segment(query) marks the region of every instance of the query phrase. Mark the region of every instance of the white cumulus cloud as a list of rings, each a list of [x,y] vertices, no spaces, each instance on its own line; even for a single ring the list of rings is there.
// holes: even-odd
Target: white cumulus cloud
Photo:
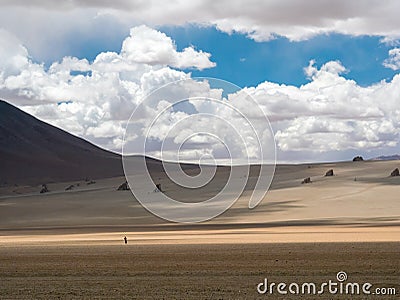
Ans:
[[[351,150],[360,151],[398,146],[400,138],[400,111],[396,94],[400,92],[400,75],[396,75],[391,82],[381,82],[372,86],[362,87],[352,80],[346,79],[340,74],[347,70],[337,61],[327,62],[318,70],[312,63],[304,70],[312,81],[300,87],[288,86],[265,82],[253,88],[247,88],[246,91],[255,97],[272,121],[276,133],[275,137],[279,148],[283,151],[296,151],[321,152]]]
[[[196,51],[192,46],[185,48],[182,52],[178,52],[174,43],[170,37],[163,33],[155,30],[144,25],[130,29],[130,37],[125,39],[122,45],[121,55],[129,61],[136,63],[154,65],[167,65],[181,69],[190,68],[205,69],[215,67],[215,63],[209,60],[211,54],[200,51]]]
[[[128,118],[140,100],[150,91],[168,82],[187,77],[187,73],[169,68],[197,68],[201,69],[216,66],[209,60],[210,54],[191,48],[187,48],[181,52],[176,50],[173,40],[163,33],[145,26],[140,26],[132,29],[131,34],[123,43],[120,53],[112,52],[104,52],[99,54],[93,62],[75,57],[65,57],[59,62],[53,62],[47,70],[44,65],[32,61],[28,51],[15,36],[4,30],[0,30],[0,96],[23,108],[38,117],[75,134],[89,139],[113,150],[120,151],[122,132]]]
[[[400,48],[394,48],[390,50],[389,51],[389,58],[384,61],[383,65],[386,67],[396,71],[400,69]]]
[[[155,147],[149,150],[157,153],[160,140],[167,135],[171,144],[181,142],[198,128],[222,137],[231,145],[236,156],[243,155],[242,138],[252,156],[258,156],[257,143],[252,134],[253,129],[261,139],[262,146],[268,149],[270,137],[267,124],[254,105],[245,95],[250,94],[270,119],[274,130],[280,157],[301,160],[320,154],[341,151],[357,151],[399,149],[400,133],[400,111],[398,103],[400,92],[400,75],[395,75],[391,81],[385,81],[369,86],[361,86],[352,80],[347,79],[342,75],[348,70],[338,61],[331,61],[318,68],[312,60],[304,70],[309,82],[299,87],[267,82],[225,96],[220,89],[213,88],[205,81],[190,80],[191,74],[176,69],[213,67],[209,54],[191,47],[178,51],[172,39],[163,33],[145,26],[132,28],[129,36],[125,39],[119,52],[100,52],[93,61],[68,56],[57,62],[52,63],[49,68],[32,61],[28,49],[15,36],[4,30],[0,30],[0,96],[40,118],[108,149],[120,151],[124,129],[132,112],[149,92],[176,80],[189,79],[177,90],[172,90],[158,98],[150,99],[154,105],[141,107],[137,119],[133,120],[133,134],[128,137],[133,140],[143,139],[143,128],[149,123],[148,116],[163,110],[173,101],[180,99],[191,99],[179,109],[168,109],[165,115],[159,119],[157,129],[151,133]],[[221,145],[209,137],[199,136],[188,140],[191,148],[182,153],[185,158],[222,152]],[[179,122],[187,117],[202,111],[221,118],[212,122],[200,117],[197,122],[182,124],[174,131],[170,131],[171,124]],[[248,117],[253,127],[245,124],[241,115],[216,103],[195,101],[198,96],[220,99],[232,105]],[[230,134],[230,128],[222,120],[227,120],[241,130],[239,135]],[[397,57],[397,51],[389,52],[390,58]]]

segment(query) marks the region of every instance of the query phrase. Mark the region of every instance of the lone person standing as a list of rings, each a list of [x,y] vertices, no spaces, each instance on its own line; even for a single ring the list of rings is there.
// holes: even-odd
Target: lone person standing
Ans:
[[[125,244],[129,243],[128,242],[128,240],[126,236],[125,235],[124,240]]]

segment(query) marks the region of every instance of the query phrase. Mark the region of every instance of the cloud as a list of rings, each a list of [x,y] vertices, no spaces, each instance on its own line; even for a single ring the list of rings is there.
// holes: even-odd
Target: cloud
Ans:
[[[320,34],[337,33],[352,35],[366,35],[383,36],[387,40],[400,39],[400,21],[397,13],[400,9],[400,4],[397,0],[381,1],[377,0],[363,1],[353,1],[339,0],[334,2],[326,0],[316,1],[285,0],[281,1],[271,0],[265,1],[261,0],[247,1],[213,1],[209,0],[201,1],[186,1],[182,0],[169,2],[153,0],[149,1],[140,1],[122,0],[109,2],[101,0],[70,1],[54,4],[54,1],[44,0],[30,1],[28,6],[26,1],[18,0],[16,1],[2,1],[1,7],[4,15],[3,22],[10,24],[5,28],[26,27],[28,22],[35,27],[44,22],[50,22],[46,10],[51,10],[50,15],[58,15],[56,19],[51,19],[51,23],[62,32],[64,27],[77,28],[76,26],[95,29],[92,25],[100,17],[111,16],[115,23],[131,25],[144,24],[152,26],[196,24],[216,27],[220,30],[229,33],[237,32],[244,34],[257,41],[264,41],[272,39],[277,36],[283,36],[294,41],[304,40]],[[30,18],[17,18],[20,25],[6,16],[12,11],[15,17],[17,12],[20,16],[29,12]],[[101,24],[105,31],[111,24],[107,22]],[[79,20],[77,25],[69,20]],[[35,23],[30,22],[32,18],[36,19]],[[60,16],[61,11],[65,16]],[[13,21],[14,27],[10,25]]]
[[[27,50],[16,37],[3,29],[0,28],[0,57],[2,58],[0,61],[0,76],[5,77],[11,75],[16,74],[28,64],[28,52]]]
[[[168,66],[179,68],[197,68],[201,69],[216,66],[209,59],[211,54],[196,50],[192,47],[181,51],[177,51],[174,42],[163,33],[145,26],[139,26],[131,30],[131,35],[124,40],[120,53],[112,52],[104,52],[99,54],[93,62],[75,57],[65,57],[59,62],[54,62],[47,68],[42,64],[35,63],[31,59],[28,51],[15,36],[4,30],[0,30],[0,96],[24,108],[28,112],[42,119],[73,133],[92,140],[102,137],[101,144],[111,149],[120,151],[121,137],[121,131],[130,115],[142,97],[148,92],[168,82],[187,77],[184,72],[172,69]],[[154,48],[156,51],[146,51]]]
[[[337,61],[328,62],[319,69],[315,68],[312,60],[304,72],[310,77],[310,82],[300,87],[281,85],[265,82],[253,88],[249,88],[245,90],[256,98],[272,121],[273,127],[276,133],[275,137],[280,151],[304,151],[318,153],[333,151],[342,151],[351,149],[359,151],[397,147],[400,137],[399,125],[400,121],[400,111],[397,106],[397,94],[400,90],[400,75],[396,75],[391,82],[381,82],[371,86],[363,87],[358,85],[355,81],[346,79],[340,75],[347,70]]]
[[[196,68],[200,70],[215,67],[215,63],[209,60],[211,54],[200,51],[196,51],[192,46],[186,48],[181,52],[177,52],[176,46],[170,37],[161,32],[160,32],[143,25],[131,29],[130,33],[130,37],[126,38],[122,44],[121,55],[129,61],[136,63],[154,65],[167,65],[181,69],[192,68]]]
[[[157,154],[162,139],[169,134],[168,139],[170,146],[182,141],[198,128],[225,138],[225,142],[230,143],[234,155],[243,156],[242,137],[251,156],[257,157],[257,143],[253,137],[252,130],[240,114],[215,103],[195,101],[199,95],[222,100],[234,106],[248,117],[266,149],[269,141],[267,125],[254,104],[245,95],[250,94],[271,120],[281,158],[290,157],[295,153],[296,160],[301,160],[313,153],[317,155],[334,151],[398,149],[400,138],[400,111],[398,107],[398,96],[400,92],[400,75],[395,75],[390,82],[385,81],[369,86],[362,86],[342,76],[348,70],[338,61],[331,61],[318,68],[313,60],[303,69],[310,82],[299,87],[267,82],[226,95],[219,89],[210,87],[208,82],[191,80],[191,75],[175,68],[200,68],[213,66],[208,54],[191,47],[179,52],[172,39],[163,33],[145,26],[132,28],[130,35],[123,42],[120,52],[102,52],[92,61],[68,56],[57,62],[52,63],[48,68],[31,60],[28,49],[14,36],[4,30],[0,30],[0,95],[33,115],[106,148],[117,151],[121,150],[123,132],[131,113],[148,93],[166,84],[177,80],[188,79],[179,89],[170,91],[152,99],[152,105],[139,107],[138,118],[134,120],[132,140],[143,140],[144,130],[150,115],[161,111],[175,99],[191,99],[186,104],[168,110],[158,122],[157,130],[150,132],[153,138],[151,152]],[[185,157],[207,155],[213,152],[222,154],[221,145],[214,140],[203,136],[190,139],[188,143],[191,147],[181,154]],[[195,122],[182,124],[173,131],[168,130],[171,125],[199,112],[209,113],[221,119],[211,121],[200,118]],[[230,133],[231,128],[220,120],[227,120],[239,130],[239,136]],[[390,57],[398,55],[394,52],[389,53]]]
[[[338,61],[331,61],[317,68],[312,60],[304,71],[311,81],[299,87],[268,82],[264,82],[255,87],[249,87],[227,95],[226,101],[250,119],[252,128],[248,126],[242,116],[224,106],[217,103],[201,103],[191,100],[195,114],[206,112],[228,121],[234,128],[238,128],[239,136],[236,136],[229,126],[217,119],[205,121],[199,117],[198,121],[192,117],[190,123],[183,123],[189,114],[188,109],[179,112],[172,110],[159,118],[150,134],[154,141],[171,140],[177,144],[183,141],[199,128],[204,131],[223,138],[224,142],[230,145],[231,154],[235,157],[245,157],[244,144],[250,157],[259,157],[258,146],[254,138],[253,129],[260,138],[263,151],[269,151],[271,140],[268,136],[268,125],[257,107],[247,95],[251,95],[269,118],[272,123],[278,148],[279,159],[289,161],[320,160],[324,159],[333,160],[343,153],[349,155],[363,153],[395,152],[399,150],[400,132],[400,111],[398,107],[398,94],[400,90],[400,75],[395,75],[390,82],[382,82],[369,86],[360,86],[354,81],[342,76],[348,70]],[[202,138],[200,139],[191,139],[191,148],[184,154],[187,159],[191,154],[193,159],[201,155],[218,152],[215,146],[220,143]],[[158,113],[173,99],[183,99],[196,95],[199,83],[193,84],[179,90],[179,94],[165,94],[165,98],[152,108]],[[203,84],[202,94],[209,90],[211,99],[223,99],[222,94]],[[178,159],[173,155],[174,151],[167,152],[167,159]],[[140,132],[139,127],[132,132]],[[160,154],[155,150],[154,155]]]
[[[389,58],[384,61],[383,64],[386,67],[396,71],[400,69],[400,48],[394,48],[390,50],[389,51]]]

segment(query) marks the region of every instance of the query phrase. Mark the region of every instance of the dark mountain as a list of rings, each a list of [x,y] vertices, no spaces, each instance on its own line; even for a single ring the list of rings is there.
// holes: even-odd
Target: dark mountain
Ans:
[[[370,160],[382,161],[399,160],[400,160],[400,155],[391,155],[387,156],[380,156],[372,159]]]
[[[120,155],[102,149],[84,140],[39,120],[4,101],[0,101],[0,185],[25,184],[37,184],[49,182],[90,179],[105,178],[124,175]]]

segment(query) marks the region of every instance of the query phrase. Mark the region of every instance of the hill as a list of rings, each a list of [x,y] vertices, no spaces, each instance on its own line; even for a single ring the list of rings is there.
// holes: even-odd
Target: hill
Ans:
[[[96,146],[87,141],[37,119],[4,101],[0,100],[0,185],[31,184],[72,180],[104,178],[124,175],[120,155],[107,151]]]
[[[382,161],[399,160],[400,160],[400,155],[396,154],[394,155],[384,156],[380,156],[372,159],[370,160]]]

